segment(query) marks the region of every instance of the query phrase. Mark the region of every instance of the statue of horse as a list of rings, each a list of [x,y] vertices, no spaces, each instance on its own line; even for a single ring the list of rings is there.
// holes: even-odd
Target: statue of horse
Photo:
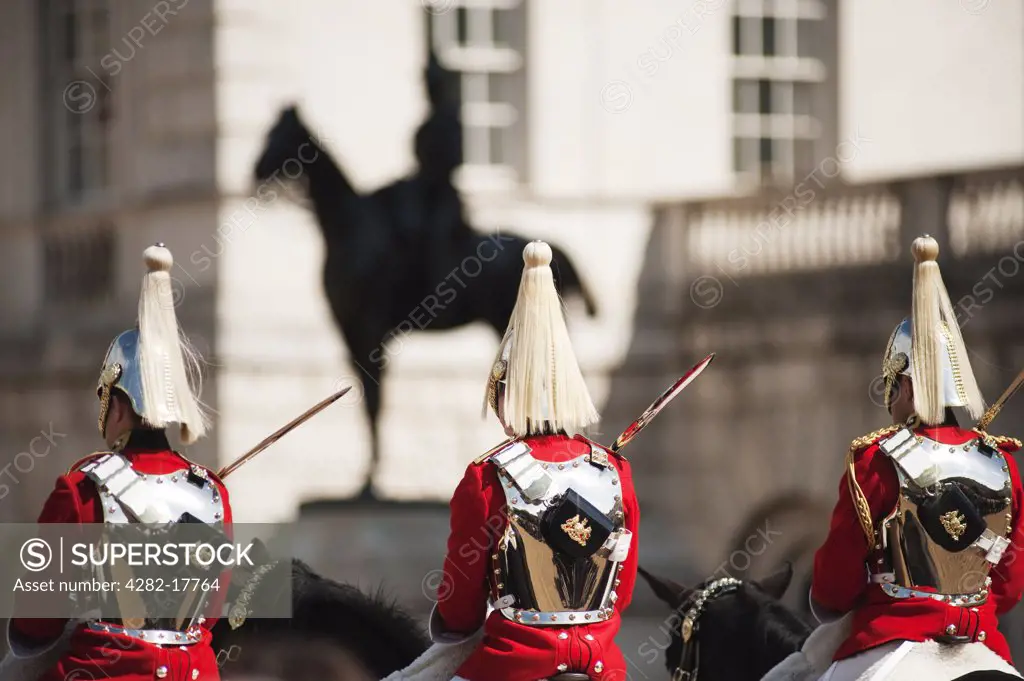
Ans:
[[[371,466],[361,495],[372,497],[372,483],[379,459],[378,427],[384,370],[389,362],[386,341],[414,330],[442,331],[482,320],[501,336],[511,314],[522,270],[521,255],[528,239],[507,233],[484,234],[474,231],[464,218],[462,201],[450,178],[461,159],[461,129],[456,112],[436,95],[435,107],[415,138],[420,171],[366,195],[358,194],[328,150],[310,132],[294,106],[285,108],[267,135],[265,146],[254,169],[257,182],[294,181],[307,192],[326,245],[322,282],[335,321],[348,348],[355,373],[360,376],[372,440]],[[553,248],[556,283],[563,294],[580,294],[590,316],[596,315],[596,305],[566,253]]]

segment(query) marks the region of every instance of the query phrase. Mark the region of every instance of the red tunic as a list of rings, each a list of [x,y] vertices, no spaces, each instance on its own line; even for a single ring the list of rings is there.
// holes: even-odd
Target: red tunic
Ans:
[[[203,637],[199,642],[183,648],[172,646],[162,648],[124,635],[92,631],[83,624],[77,628],[71,636],[69,648],[54,667],[38,681],[64,681],[71,678],[90,678],[123,681],[139,681],[155,679],[157,667],[167,667],[166,681],[218,680],[219,676],[218,666],[211,645],[210,631],[222,609],[228,586],[226,573],[219,579],[219,587],[208,608],[208,618],[203,624]],[[87,462],[88,458],[77,463],[69,473],[58,478],[54,489],[46,502],[37,522],[70,524],[103,522],[102,506],[95,484],[76,468]],[[136,471],[143,474],[167,474],[188,468],[191,463],[165,446],[153,445],[133,447],[131,441],[122,453]],[[10,625],[16,635],[44,644],[60,635],[67,623],[67,619],[12,618]],[[224,506],[224,520],[227,527],[232,523],[227,489],[211,472],[210,477],[218,486]]]
[[[620,574],[613,615],[604,621],[568,627],[532,627],[510,621],[496,610],[484,621],[488,601],[491,553],[507,524],[505,495],[498,479],[496,466],[492,463],[470,465],[451,499],[451,529],[444,566],[444,579],[438,591],[438,610],[447,630],[469,634],[484,625],[485,639],[459,670],[458,675],[471,681],[534,681],[558,674],[557,666],[564,663],[569,671],[585,671],[594,680],[626,681],[626,662],[613,641],[620,627],[620,616],[630,603],[637,573],[639,511],[629,465],[623,458],[609,453],[609,459],[620,475],[625,528],[632,532],[632,543]],[[590,452],[590,442],[584,438],[555,435],[526,438],[533,456],[540,461],[555,463],[570,460]]]
[[[1016,463],[1010,454],[1017,446],[1007,442],[999,447],[1005,452],[1012,484],[1013,528],[1010,547],[990,574],[992,581],[989,600],[977,608],[963,608],[924,598],[894,599],[884,594],[879,586],[867,582],[867,566],[878,557],[864,535],[855,512],[845,474],[840,484],[838,502],[833,513],[829,535],[815,557],[811,596],[824,607],[837,612],[855,611],[851,635],[837,652],[834,659],[839,660],[894,640],[925,641],[946,634],[947,626],[955,625],[957,635],[979,640],[1012,664],[1008,643],[997,627],[997,615],[1007,612],[1019,601],[1024,590],[1024,560],[1018,560],[1018,554],[1024,547],[1024,524],[1021,517],[1024,506],[1024,492]],[[875,527],[896,507],[899,487],[894,463],[873,444],[856,454],[854,466],[856,478],[868,500]],[[917,433],[945,444],[960,445],[978,437],[975,432],[954,426],[918,428]]]

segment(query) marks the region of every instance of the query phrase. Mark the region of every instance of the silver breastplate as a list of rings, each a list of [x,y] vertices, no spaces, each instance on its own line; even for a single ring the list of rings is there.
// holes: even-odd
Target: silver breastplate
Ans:
[[[105,525],[123,526],[130,523],[140,523],[150,526],[163,526],[184,522],[223,528],[224,502],[217,485],[203,468],[194,465],[169,474],[143,474],[136,471],[125,457],[112,453],[93,459],[80,469],[96,486],[99,493]],[[142,584],[142,588],[127,589],[123,586],[115,592],[103,592],[98,599],[103,626],[113,626],[121,633],[154,643],[191,644],[199,639],[198,625],[209,594],[198,590],[193,595],[181,588],[184,579],[197,577],[203,574],[196,570],[176,573],[173,568],[139,568],[120,563],[95,567],[95,576],[99,581]],[[190,532],[186,535],[177,535],[177,540],[194,535]],[[161,605],[154,607],[152,599],[159,599]]]
[[[508,523],[493,557],[492,605],[510,619],[528,625],[541,626],[582,624],[606,619],[612,614],[618,570],[628,551],[631,534],[625,530],[619,475],[615,467],[609,463],[607,451],[591,444],[591,453],[561,463],[546,463],[535,460],[525,442],[517,441],[508,445],[492,457],[506,496]],[[542,532],[544,514],[571,489],[611,521],[612,532],[602,546],[590,556],[571,558],[552,546]],[[578,540],[590,535],[586,520],[578,517],[566,519],[559,530]]]
[[[927,597],[957,605],[977,605],[987,600],[990,568],[999,563],[1009,543],[1008,538],[1012,528],[1012,492],[1010,475],[1001,451],[984,443],[980,438],[961,445],[944,444],[903,429],[879,444],[881,451],[892,459],[896,466],[900,489],[897,506],[883,522],[882,540],[892,571],[877,579],[886,593],[895,598]],[[927,587],[935,591],[919,591],[918,587]]]

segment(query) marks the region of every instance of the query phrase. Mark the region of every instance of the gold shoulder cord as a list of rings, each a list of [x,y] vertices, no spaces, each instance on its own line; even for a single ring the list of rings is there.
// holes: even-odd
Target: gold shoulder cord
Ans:
[[[846,457],[847,476],[849,489],[860,524],[870,548],[875,548],[877,543],[869,503],[855,475],[855,456],[857,452],[873,444],[881,438],[897,431],[904,426],[901,425],[893,425],[875,431],[852,441]]]
[[[982,432],[984,436],[998,446],[998,445],[1009,444],[1014,446],[1019,449],[1024,448],[1024,444],[1022,444],[1021,440],[1012,437],[999,435],[999,436],[990,435]]]

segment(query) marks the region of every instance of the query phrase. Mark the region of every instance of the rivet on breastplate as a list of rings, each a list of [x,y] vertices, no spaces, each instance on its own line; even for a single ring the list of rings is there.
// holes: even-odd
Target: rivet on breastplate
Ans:
[[[603,662],[601,661],[597,661],[594,666],[594,671],[600,674],[603,670]]]
[[[616,578],[613,583],[614,586],[619,586],[621,581],[619,578]]]
[[[933,449],[935,450],[939,449],[939,445],[937,442],[933,442]]]
[[[557,637],[561,640],[565,640],[568,638],[568,634],[565,632],[560,632]]]
[[[611,482],[613,486],[618,485],[618,481],[617,479],[613,479]]]
[[[575,615],[570,613],[568,616],[568,618],[570,621],[574,621],[575,619]]]
[[[515,504],[519,502],[519,501],[518,497],[514,497],[511,499],[511,503]]]
[[[590,620],[591,618],[591,614],[589,613],[585,613],[584,618],[586,620]]]
[[[178,476],[177,475],[173,475],[170,479],[172,483],[173,481],[175,484],[178,480]]]
[[[612,603],[616,602],[618,598],[617,594],[613,591],[608,595]]]
[[[222,513],[218,512],[214,514],[214,519],[218,520],[221,518],[221,514]]]
[[[550,620],[553,622],[557,621],[558,617],[557,618],[557,614],[553,614],[550,616]]]
[[[111,505],[113,506],[108,507],[108,512],[112,513],[116,512],[116,506]]]
[[[157,484],[163,484],[164,480],[163,479],[158,477],[156,480]]]
[[[573,468],[577,468],[579,466],[579,462],[573,462],[572,465]]]
[[[539,613],[535,613],[532,617],[532,620],[535,621],[539,621],[541,617]]]
[[[549,467],[550,466],[546,463],[545,463],[541,465],[542,469],[547,470]]]
[[[494,572],[496,575],[500,575],[501,572],[500,569],[495,569]]]
[[[945,631],[947,635],[955,635],[957,632],[957,627],[955,624],[951,624],[946,627]]]
[[[983,642],[987,639],[987,635],[985,631],[980,631],[977,636],[977,638],[979,642]]]
[[[491,555],[492,560],[497,561],[499,558],[499,554],[496,553]]]
[[[949,449],[950,453],[955,453],[956,449],[955,447],[950,447]]]
[[[168,674],[168,668],[162,665],[157,667],[155,671],[157,678],[166,678]]]
[[[613,498],[614,501],[620,501],[621,499],[622,498],[618,495],[615,495]]]
[[[558,467],[559,470],[563,470],[565,468],[564,464],[559,464]]]

